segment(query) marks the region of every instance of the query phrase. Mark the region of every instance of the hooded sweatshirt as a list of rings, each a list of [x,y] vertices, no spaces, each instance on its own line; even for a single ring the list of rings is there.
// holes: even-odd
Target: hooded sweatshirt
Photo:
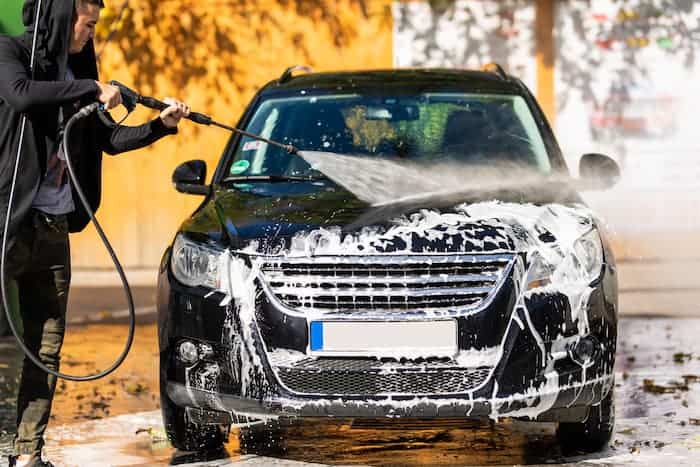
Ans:
[[[99,89],[96,83],[98,75],[93,43],[89,41],[80,53],[69,55],[69,49],[75,0],[42,0],[38,22],[34,69],[29,70],[38,0],[26,0],[22,11],[26,32],[18,37],[0,36],[0,229],[4,226],[20,135],[22,114],[27,117],[17,182],[14,193],[9,232],[11,242],[20,224],[28,214],[45,173],[48,158],[56,152],[61,139],[60,126],[81,107],[95,101]],[[71,159],[78,179],[93,211],[98,209],[101,198],[101,173],[102,151],[115,154],[143,147],[176,130],[167,128],[159,118],[138,127],[107,125],[94,113],[72,126],[69,144]],[[81,231],[89,221],[89,217],[73,191],[76,208],[69,216],[70,232]],[[68,67],[73,72],[74,80],[64,81]],[[59,121],[59,111],[62,107],[65,121]]]

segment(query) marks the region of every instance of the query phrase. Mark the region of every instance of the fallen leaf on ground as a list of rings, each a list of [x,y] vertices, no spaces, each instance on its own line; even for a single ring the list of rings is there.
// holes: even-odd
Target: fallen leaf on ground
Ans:
[[[126,382],[123,387],[126,392],[131,395],[139,395],[147,391],[147,386],[139,382]]]
[[[687,361],[689,361],[693,358],[692,354],[679,352],[673,355],[674,362],[679,364],[683,364]]]
[[[674,393],[679,390],[688,392],[689,388],[686,382],[682,383],[673,381],[667,386],[656,384],[653,379],[643,379],[643,390],[648,393],[659,394]]]

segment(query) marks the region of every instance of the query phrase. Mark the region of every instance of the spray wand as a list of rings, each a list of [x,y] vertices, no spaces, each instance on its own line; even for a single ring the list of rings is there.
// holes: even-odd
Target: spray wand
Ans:
[[[286,145],[234,127],[223,124],[213,120],[210,116],[196,112],[191,112],[187,118],[197,124],[209,126],[215,126],[281,148],[292,154],[296,154],[299,151],[293,145]],[[165,103],[152,97],[140,95],[135,91],[117,81],[112,80],[108,83],[119,88],[122,98],[122,104],[126,107],[128,112],[132,112],[135,108],[137,104],[153,109],[162,111],[169,106]]]

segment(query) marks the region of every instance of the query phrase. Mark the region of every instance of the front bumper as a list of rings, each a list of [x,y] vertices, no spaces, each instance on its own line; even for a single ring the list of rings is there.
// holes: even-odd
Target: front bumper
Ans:
[[[382,416],[425,417],[510,417],[536,419],[542,421],[581,421],[587,417],[589,407],[598,403],[612,389],[617,319],[615,270],[607,266],[587,301],[588,335],[594,337],[600,348],[592,362],[582,365],[567,350],[567,342],[575,342],[582,337],[563,298],[555,294],[532,295],[527,301],[527,310],[515,302],[513,284],[507,284],[483,315],[460,319],[460,346],[479,349],[500,341],[504,352],[487,380],[474,391],[457,394],[435,394],[347,397],[297,394],[281,383],[267,358],[266,348],[280,346],[301,351],[307,349],[308,337],[306,324],[282,315],[260,295],[255,319],[256,335],[254,354],[259,360],[260,371],[247,375],[247,384],[241,385],[241,375],[251,365],[240,360],[222,330],[230,329],[233,307],[221,306],[223,294],[184,287],[173,280],[167,268],[162,271],[159,282],[159,326],[162,390],[172,402],[199,417],[202,423],[223,423],[236,421],[235,413],[256,417],[293,416],[375,417]],[[185,365],[176,356],[176,345],[184,339],[207,344],[214,349],[213,356],[192,366]]]
[[[539,421],[576,422],[586,418],[589,407],[599,402],[612,389],[613,375],[606,376],[567,387],[504,398],[486,399],[437,399],[421,398],[381,400],[342,400],[320,399],[312,401],[295,398],[256,400],[229,394],[218,393],[197,389],[172,381],[167,383],[167,395],[176,405],[197,410],[204,423],[234,423],[237,419],[234,413],[263,419],[273,417],[413,417],[419,418],[442,417],[481,418],[515,417],[534,418]],[[535,417],[530,417],[528,408],[536,406],[539,401],[554,399],[552,406]]]

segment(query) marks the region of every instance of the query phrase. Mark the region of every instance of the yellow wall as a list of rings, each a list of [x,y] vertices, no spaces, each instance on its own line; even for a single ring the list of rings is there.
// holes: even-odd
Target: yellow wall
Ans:
[[[98,52],[112,28],[114,34],[101,55],[100,68],[102,81],[114,79],[133,86],[142,93],[161,97],[174,96],[187,102],[194,109],[210,114],[222,122],[235,123],[255,91],[269,80],[277,78],[286,67],[296,64],[309,64],[317,71],[351,69],[390,68],[392,64],[392,24],[390,0],[260,0],[256,2],[241,0],[129,0],[120,21],[115,21],[123,3],[113,0],[103,14],[97,45]],[[164,249],[182,220],[195,208],[202,198],[177,193],[169,182],[173,169],[182,161],[198,158],[206,159],[211,175],[229,134],[220,129],[194,126],[191,122],[182,122],[179,134],[161,141],[146,149],[114,157],[105,156],[103,175],[103,201],[98,217],[125,266],[151,268],[156,266]],[[72,237],[72,259],[75,268],[108,268],[111,264],[93,228]],[[137,124],[155,116],[154,112],[140,109],[124,123]],[[118,109],[113,115],[118,118],[124,113]]]

